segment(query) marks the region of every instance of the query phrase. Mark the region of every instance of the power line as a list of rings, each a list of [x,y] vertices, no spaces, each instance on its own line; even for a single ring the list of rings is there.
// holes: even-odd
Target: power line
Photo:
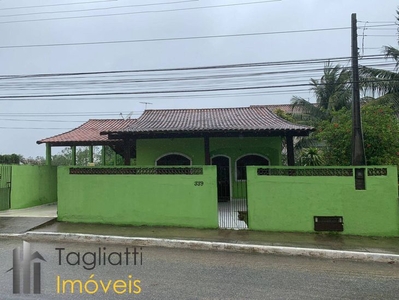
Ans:
[[[386,27],[396,26],[399,24],[397,24],[393,22],[389,24],[373,25],[366,26],[366,28],[371,28]]]
[[[290,83],[299,82],[305,82],[304,75],[312,78],[321,74],[324,68],[310,68],[308,69],[274,70],[270,71],[266,70],[242,73],[238,70],[234,70],[235,72],[211,74],[195,74],[194,76],[190,74],[183,74],[176,77],[158,77],[118,79],[99,80],[95,78],[89,80],[71,81],[66,80],[60,81],[52,81],[12,82],[5,84],[0,84],[0,88],[4,94],[6,90],[45,90],[49,91],[57,89],[62,90],[66,89],[76,91],[81,90],[106,89],[109,91],[115,90],[122,91],[126,89],[131,90],[131,84],[135,84],[136,89],[141,87],[136,84],[144,84],[143,88],[150,90],[165,87],[170,87],[170,84],[178,85],[180,89],[186,85],[191,85],[213,86],[221,84],[224,86],[242,84],[248,83],[265,82],[271,83],[277,81],[281,84],[286,82]],[[366,65],[367,67],[376,66],[394,66],[393,62],[388,64]]]
[[[134,7],[143,7],[152,6],[163,5],[180,4],[178,3],[196,2],[200,0],[181,0],[183,1],[166,2],[162,2],[146,4],[125,5],[121,6],[116,6],[101,8],[92,8],[75,10],[63,11],[38,12],[30,13],[15,14],[7,15],[0,15],[1,18],[6,17],[14,17],[32,15],[50,14],[69,13],[80,12],[105,10],[116,9]]]
[[[279,2],[283,0],[267,0],[265,1],[261,1],[241,3],[237,3],[221,5],[205,6],[200,7],[180,8],[171,9],[157,10],[144,11],[134,12],[129,12],[109,14],[95,15],[78,16],[64,17],[51,18],[37,19],[22,20],[6,21],[0,22],[0,24],[19,23],[30,22],[47,21],[60,20],[77,19],[88,18],[105,17],[109,17],[125,15],[143,14],[156,13],[164,13],[180,11],[196,10],[200,9],[219,8],[248,5],[268,3],[271,2]]]
[[[134,95],[172,94],[185,93],[214,92],[232,91],[249,90],[268,89],[275,88],[298,87],[311,86],[311,83],[302,84],[277,85],[255,86],[234,87],[224,88],[195,89],[175,90],[146,91],[113,92],[95,93],[86,93],[64,94],[51,94],[29,95],[14,95],[0,96],[0,101],[7,101],[14,100],[19,101],[24,100],[33,100],[38,99],[55,101],[53,100],[61,98],[69,97],[104,96]],[[396,82],[396,80],[367,80],[368,83],[375,82]],[[45,99],[50,97],[55,99]],[[102,100],[101,98],[98,98],[97,101]],[[322,82],[318,84],[323,85]],[[81,99],[74,99],[77,100],[83,100]]]
[[[25,130],[70,130],[74,128],[60,128],[54,127],[56,128],[46,127],[10,127],[0,126],[0,129],[6,129]]]
[[[86,121],[80,121],[72,120],[68,121],[62,120],[48,120],[30,119],[24,119],[6,118],[0,118],[0,121],[16,121],[21,122],[19,121],[30,122],[47,122],[64,123],[82,123]]]
[[[332,61],[332,57],[328,59],[320,59],[294,60],[281,62],[267,62],[184,68],[173,68],[174,72],[191,71],[187,74],[164,74],[171,77],[149,77],[144,73],[144,77],[121,79],[108,78],[99,80],[95,77],[86,80],[60,81],[44,81],[50,78],[58,79],[60,74],[31,74],[30,76],[47,75],[43,77],[33,77],[31,82],[22,81],[30,78],[29,76],[23,77],[19,76],[5,77],[9,80],[17,80],[22,82],[6,82],[0,85],[0,89],[5,93],[7,89],[11,89],[26,92],[25,95],[0,96],[0,101],[30,101],[34,100],[41,101],[96,101],[113,100],[126,101],[161,98],[179,98],[188,97],[188,92],[191,98],[212,97],[255,96],[254,91],[261,91],[257,94],[269,95],[302,93],[308,92],[311,85],[307,80],[303,79],[304,75],[312,77],[313,72],[322,72],[324,68],[316,67],[308,68],[314,63],[320,64]],[[366,56],[363,61],[368,62],[367,66],[391,66],[392,64],[372,63],[385,57],[381,54]],[[198,74],[199,71],[204,72],[218,71],[216,74]],[[27,91],[46,90],[46,94],[28,92]],[[95,74],[95,76],[107,76],[116,74]],[[149,70],[129,70],[135,72],[146,72]],[[142,86],[136,84],[132,86],[131,83],[146,83]],[[338,58],[347,62],[348,57]],[[272,67],[272,69],[260,70],[265,67]],[[297,69],[284,69],[293,66]],[[172,69],[159,69],[163,71]],[[149,75],[153,75],[150,71]]]
[[[220,70],[215,74],[177,74],[166,74],[173,77],[146,77],[138,78],[97,80],[99,78],[91,78],[87,80],[61,81],[37,81],[51,77],[32,78],[36,81],[8,82],[0,85],[3,94],[8,90],[28,91],[43,90],[50,91],[45,95],[28,93],[21,95],[3,96],[3,101],[29,101],[34,99],[48,101],[62,99],[52,99],[62,97],[65,102],[66,99],[84,101],[94,100],[98,101],[109,100],[130,100],[134,97],[158,98],[158,94],[165,98],[171,97],[179,98],[178,94],[191,93],[190,97],[204,97],[196,94],[207,92],[217,92],[216,97],[220,96],[221,91],[238,91],[239,89],[263,86],[267,81],[267,94],[278,94],[282,91],[272,91],[283,87],[292,89],[299,86],[293,83],[300,83],[304,87],[310,87],[309,82],[303,78],[305,74],[312,78],[319,75],[325,68],[297,68],[301,66],[307,66],[313,63],[319,63],[331,62],[331,58],[326,60],[317,59],[302,61],[293,61],[264,63],[236,64],[234,69],[227,69],[227,65],[200,67],[195,67],[195,72],[202,71],[209,71]],[[365,61],[380,59],[384,56],[374,56],[365,57]],[[369,64],[365,66],[391,66],[392,64]],[[275,67],[271,70],[256,70],[264,67]],[[253,68],[244,72],[240,69],[249,66]],[[295,65],[296,69],[284,69],[284,67]],[[18,77],[10,80],[24,80],[29,78]],[[194,82],[197,88],[192,92]],[[131,83],[135,83],[133,91]],[[283,68],[275,69],[276,65]],[[92,87],[96,87],[94,93]],[[67,90],[73,90],[72,94]],[[229,72],[224,74],[220,71]],[[120,97],[131,97],[121,99]],[[51,76],[55,74],[45,74]],[[146,84],[141,86],[136,84]]]
[[[180,77],[159,77],[141,78],[135,79],[131,78],[125,79],[117,79],[113,80],[109,79],[105,80],[99,80],[94,77],[86,81],[81,80],[77,81],[66,80],[68,81],[50,81],[44,82],[36,81],[19,83],[19,82],[14,84],[8,83],[7,86],[26,86],[30,84],[38,88],[42,88],[39,85],[48,87],[57,86],[67,86],[69,87],[79,85],[90,85],[91,88],[94,85],[105,85],[123,83],[121,84],[130,83],[154,83],[176,81],[186,81],[214,79],[223,79],[240,78],[269,75],[290,74],[296,76],[304,76],[297,73],[313,73],[319,71],[324,71],[324,66],[319,68],[298,69],[284,70],[262,71],[247,73],[237,73],[237,72],[225,74],[207,75],[197,75],[193,76],[187,75],[179,75]],[[383,63],[369,64],[364,66],[371,67],[395,66],[395,63]],[[342,67],[343,70],[350,70],[350,68]],[[0,87],[7,87],[3,84],[0,84]],[[274,76],[273,79],[278,77]]]
[[[364,36],[380,37],[395,37],[398,35],[394,35],[392,34],[393,35],[384,34],[376,35],[372,34],[368,34]]]
[[[0,80],[22,78],[45,77],[77,76],[88,75],[110,74],[133,73],[163,72],[178,71],[204,70],[219,69],[224,69],[254,67],[274,66],[303,64],[307,65],[311,63],[323,63],[331,61],[347,60],[351,58],[348,56],[343,57],[337,57],[327,58],[313,59],[291,60],[271,62],[244,63],[240,64],[215,65],[211,66],[186,67],[174,68],[152,69],[143,69],[121,70],[102,71],[82,72],[60,73],[38,73],[34,74],[14,75],[0,75]],[[367,55],[362,57],[362,60],[371,59],[381,58],[385,58],[385,54],[376,54],[372,55]]]
[[[8,8],[0,8],[0,11],[9,10],[25,9],[34,8],[48,7],[63,6],[77,5],[88,4],[93,4],[106,2],[110,2],[119,1],[117,0],[101,0],[99,1],[95,1],[77,2],[72,3],[56,4],[41,5],[29,6],[12,7]]]
[[[86,42],[64,43],[41,44],[19,45],[14,45],[0,46],[0,49],[21,48],[53,47],[68,46],[98,45],[110,44],[133,43],[157,42],[168,41],[196,40],[197,39],[224,38],[237,37],[260,36],[264,35],[287,34],[298,33],[319,32],[341,30],[349,30],[351,27],[337,27],[333,28],[322,28],[314,29],[296,30],[284,31],[266,32],[246,33],[215,35],[180,37],[160,38],[148,39],[125,40],[107,41]]]
[[[61,116],[82,116],[111,115],[118,115],[121,113],[130,113],[127,111],[118,111],[116,112],[75,112],[47,113],[30,113],[26,112],[12,113],[0,113],[0,116],[25,116],[29,117],[34,116],[46,117]],[[138,112],[137,113],[137,114],[142,113],[142,111]]]
[[[395,24],[394,22],[390,21],[363,21],[359,20],[356,22],[360,23],[364,23],[379,24],[385,24],[387,23],[391,24]]]

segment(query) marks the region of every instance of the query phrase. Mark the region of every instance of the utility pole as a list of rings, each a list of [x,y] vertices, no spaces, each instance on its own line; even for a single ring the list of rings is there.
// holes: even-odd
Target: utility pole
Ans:
[[[364,147],[362,128],[360,110],[360,100],[359,81],[358,56],[357,33],[357,22],[356,15],[354,12],[351,16],[351,28],[352,50],[352,85],[353,89],[352,102],[352,166],[362,166],[366,165],[366,161]]]

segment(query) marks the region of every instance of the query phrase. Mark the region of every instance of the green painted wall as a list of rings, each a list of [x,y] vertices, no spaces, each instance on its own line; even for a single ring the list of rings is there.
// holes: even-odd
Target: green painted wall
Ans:
[[[136,158],[136,165],[141,166],[145,165],[154,166],[156,159],[165,154],[170,153],[178,153],[186,155],[192,159],[192,165],[203,165],[205,162],[204,146],[202,138],[174,138],[172,139],[143,139],[137,140],[136,145],[137,149]]]
[[[247,192],[245,183],[236,180],[236,160],[247,154],[257,154],[265,156],[269,159],[271,165],[281,165],[281,153],[282,149],[281,146],[282,142],[280,137],[258,138],[253,137],[241,138],[232,138],[210,138],[210,147],[211,157],[221,155],[225,155],[230,157],[231,181],[233,198],[241,199],[246,197]]]
[[[313,216],[343,216],[344,224],[343,234],[377,236],[399,236],[399,210],[398,201],[397,170],[396,166],[388,166],[388,176],[366,176],[366,190],[355,190],[354,177],[322,176],[258,176],[256,167],[247,167],[248,187],[248,216],[250,229],[267,231],[314,232]]]
[[[210,138],[210,152],[211,156],[224,155],[230,157],[231,179],[233,197],[238,198],[243,198],[246,192],[245,186],[236,182],[235,163],[237,159],[246,154],[259,154],[267,157],[272,165],[281,165],[281,161],[282,141],[281,137],[258,137],[247,137],[241,138],[227,137],[225,138]],[[155,165],[156,159],[168,153],[180,153],[185,155],[192,159],[192,165],[201,165],[205,163],[204,142],[203,138],[176,138],[174,139],[146,139],[137,141],[137,165]]]
[[[254,137],[250,137],[238,138],[226,137],[228,138],[210,138],[210,148],[211,156],[224,155],[222,154],[229,156],[231,159],[231,163],[234,170],[235,161],[242,156],[246,154],[259,154],[267,157],[270,161],[270,165],[281,165],[281,153],[282,149],[281,144],[281,137],[267,137],[269,138],[262,137],[258,138]]]
[[[11,193],[11,208],[14,209],[30,207],[49,203],[57,202],[57,168],[54,166],[33,166],[25,165],[21,166],[17,165],[13,165],[12,168]]]
[[[58,167],[58,219],[61,221],[93,223],[144,225],[192,227],[205,228],[218,228],[216,177],[216,168],[212,166],[204,166],[204,175],[69,175],[69,167]],[[204,181],[202,186],[195,186],[195,181]]]

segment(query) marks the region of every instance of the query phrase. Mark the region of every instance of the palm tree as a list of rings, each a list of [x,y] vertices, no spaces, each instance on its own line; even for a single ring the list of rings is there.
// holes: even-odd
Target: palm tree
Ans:
[[[301,152],[300,154],[299,161],[300,165],[305,166],[320,166],[324,164],[324,160],[322,151],[317,148],[312,147],[308,148],[304,148]]]
[[[334,66],[329,62],[324,65],[324,73],[320,80],[318,80],[311,78],[310,83],[312,86],[311,90],[313,91],[316,97],[316,104],[313,104],[303,98],[295,96],[291,99],[293,106],[293,115],[296,120],[311,125],[316,125],[323,120],[327,120],[331,118],[331,111],[336,111],[345,107],[349,109],[351,102],[351,98],[350,79],[351,73],[347,70],[341,67],[339,64]]]
[[[399,49],[391,46],[385,46],[383,52],[385,54],[385,58],[389,59],[393,59],[395,62],[395,69],[392,71],[373,68],[362,66],[360,67],[361,83],[363,90],[367,93],[369,90],[372,94],[373,98],[377,96],[375,100],[380,104],[387,104],[391,106],[396,112],[399,112]],[[397,19],[399,22],[399,10],[397,10]]]
[[[320,80],[313,79],[309,80],[316,98],[316,104],[311,103],[303,98],[295,96],[291,99],[293,106],[293,113],[292,115],[297,122],[316,127],[323,121],[329,121],[333,118],[331,112],[339,110],[343,108],[349,108],[351,104],[351,87],[350,83],[351,73],[346,69],[342,68],[339,64],[334,66],[329,62],[324,65],[323,75]],[[321,157],[321,151],[317,148],[324,145],[311,134],[309,137],[298,139],[295,144],[296,157],[299,157],[298,164],[303,165],[320,165],[324,163]]]
[[[392,106],[395,111],[399,111],[399,50],[392,47],[386,47],[384,48],[386,58],[391,58],[395,60],[396,64],[395,70],[393,71],[378,69],[362,66],[360,68],[361,79],[361,83],[362,87],[365,92],[369,91],[372,92],[373,98],[381,104],[387,104]]]

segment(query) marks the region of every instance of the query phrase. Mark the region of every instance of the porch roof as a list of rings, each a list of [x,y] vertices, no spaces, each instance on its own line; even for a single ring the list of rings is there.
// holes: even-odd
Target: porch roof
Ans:
[[[264,106],[249,106],[251,107],[229,108],[189,109],[146,110],[140,118],[134,123],[121,130],[104,130],[103,134],[120,135],[129,134],[168,133],[232,132],[272,132],[296,135],[308,135],[314,128],[291,123],[277,116]]]
[[[100,136],[100,132],[107,130],[121,130],[135,123],[136,119],[91,119],[86,122],[80,126],[70,131],[37,141],[37,144],[47,143],[56,146],[66,146],[75,145],[79,146],[92,145],[106,145],[106,144],[118,142],[118,140],[109,140],[107,136],[101,135]]]

